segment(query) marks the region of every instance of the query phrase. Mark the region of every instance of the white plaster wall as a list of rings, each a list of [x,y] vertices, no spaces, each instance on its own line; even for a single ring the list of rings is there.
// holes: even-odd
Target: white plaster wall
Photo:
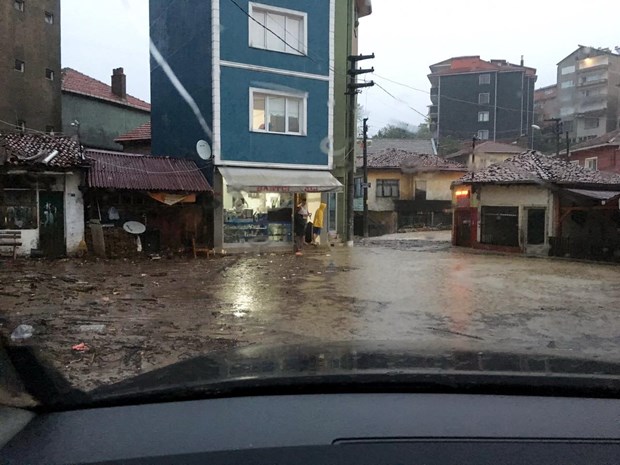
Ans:
[[[21,241],[22,245],[19,247],[17,247],[17,254],[20,256],[29,256],[31,249],[35,249],[38,247],[39,233],[38,229],[33,229],[29,230],[18,230],[15,232],[21,232]],[[6,246],[0,246],[0,254],[4,256],[7,255],[12,255],[13,248]],[[6,231],[12,231],[11,229]]]
[[[65,237],[67,254],[72,255],[76,254],[80,243],[84,238],[85,227],[84,222],[84,208],[83,195],[79,188],[81,181],[81,173],[66,174],[66,183],[64,199],[65,221]]]
[[[554,209],[554,195],[550,190],[544,187],[536,185],[527,186],[513,185],[498,186],[488,185],[480,188],[479,217],[481,212],[480,209],[483,206],[515,206],[519,208],[519,245],[524,248],[527,253],[540,254],[545,255],[548,251],[548,237],[555,234],[555,227],[553,219]],[[532,207],[545,208],[546,212],[545,239],[545,244],[539,245],[526,245],[527,224],[527,210]],[[480,242],[481,234],[481,223],[479,220],[478,227],[478,239]]]

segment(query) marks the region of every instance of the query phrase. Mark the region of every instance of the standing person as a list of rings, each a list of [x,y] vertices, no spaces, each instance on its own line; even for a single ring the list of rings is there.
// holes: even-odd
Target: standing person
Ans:
[[[321,203],[314,215],[313,224],[313,240],[312,244],[316,246],[318,245],[317,240],[321,233],[324,223],[324,212],[327,206],[325,203]]]
[[[303,255],[303,248],[306,224],[309,214],[305,197],[300,197],[300,203],[296,207],[294,222],[295,250],[297,256]]]

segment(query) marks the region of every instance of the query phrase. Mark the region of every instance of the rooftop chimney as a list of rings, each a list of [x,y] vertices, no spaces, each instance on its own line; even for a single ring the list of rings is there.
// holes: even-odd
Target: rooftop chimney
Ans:
[[[112,93],[121,98],[125,100],[127,96],[126,89],[126,76],[124,72],[123,68],[116,68],[118,69],[113,69],[113,73],[111,77],[112,89]]]
[[[523,67],[524,65],[524,55],[521,55],[520,66]]]

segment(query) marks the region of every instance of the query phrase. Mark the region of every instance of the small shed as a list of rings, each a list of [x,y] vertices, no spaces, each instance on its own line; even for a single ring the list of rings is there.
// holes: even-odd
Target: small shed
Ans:
[[[453,241],[455,245],[511,252],[608,260],[620,260],[620,213],[618,203],[620,196],[620,175],[588,169],[555,157],[528,151],[480,171],[469,173],[452,184],[454,212],[453,227]]]
[[[70,137],[31,133],[14,132],[0,134],[0,231],[12,236],[14,244],[7,244],[5,240],[0,247],[1,253],[12,252],[14,245],[16,254],[22,256],[38,255],[50,258],[77,254],[84,236],[83,201],[81,187],[86,167],[80,146],[76,140]]]
[[[107,256],[121,256],[136,252],[136,240],[123,230],[123,225],[130,221],[136,221],[146,225],[146,232],[140,237],[144,252],[177,251],[188,248],[193,240],[200,243],[209,243],[212,239],[212,190],[200,167],[193,161],[182,159],[97,150],[87,150],[84,155],[90,164],[87,178],[86,219],[102,227]]]

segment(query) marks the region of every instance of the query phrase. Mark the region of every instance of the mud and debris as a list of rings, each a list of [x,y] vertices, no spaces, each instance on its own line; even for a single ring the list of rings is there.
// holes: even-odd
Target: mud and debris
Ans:
[[[470,348],[482,345],[496,349],[558,350],[595,358],[617,359],[620,355],[620,316],[617,304],[620,300],[620,266],[467,253],[440,241],[397,240],[351,248],[313,249],[300,258],[290,254],[254,253],[205,259],[114,260],[0,261],[0,330],[7,337],[20,325],[32,325],[33,333],[26,343],[35,345],[74,386],[87,390],[192,357],[241,346],[368,340],[410,341],[417,343],[441,339]]]

